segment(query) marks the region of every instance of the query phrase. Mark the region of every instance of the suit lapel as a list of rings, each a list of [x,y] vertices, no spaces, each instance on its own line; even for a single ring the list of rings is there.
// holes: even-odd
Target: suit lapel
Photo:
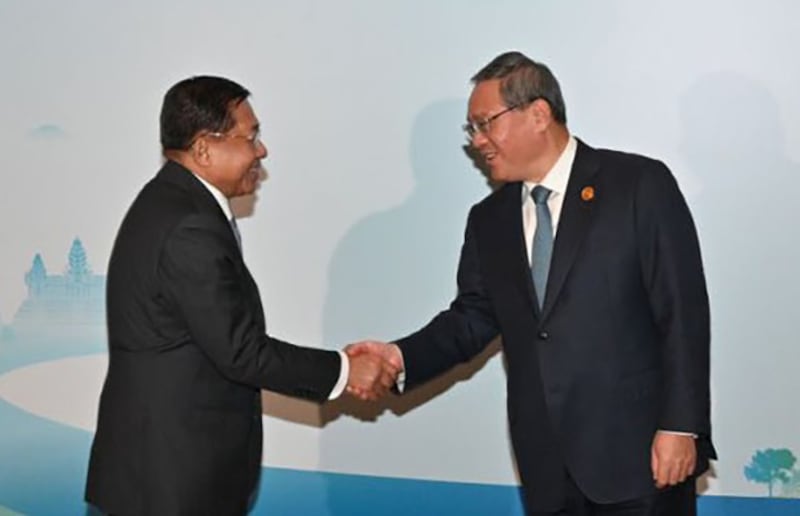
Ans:
[[[190,193],[202,210],[217,213],[225,220],[224,213],[213,196],[203,184],[196,178],[192,172],[176,162],[168,160],[159,172],[157,176],[159,180],[173,184]]]
[[[174,161],[168,160],[159,172],[157,176],[158,179],[175,185],[189,192],[194,200],[197,208],[205,212],[212,213],[230,227],[230,222],[214,197],[211,193],[194,175],[191,171]],[[233,228],[230,228],[230,237],[229,242],[237,251],[241,256],[241,250],[233,232]]]
[[[510,283],[517,286],[522,290],[522,295],[528,299],[532,312],[538,317],[539,311],[533,284],[524,235],[522,216],[522,183],[513,183],[505,187],[497,205],[498,213],[496,219],[498,225],[491,233],[495,240],[490,249],[495,249],[501,262],[498,270],[508,271],[511,276]]]
[[[570,269],[575,260],[582,241],[591,220],[592,199],[582,200],[582,193],[586,187],[594,188],[593,178],[599,169],[599,164],[593,156],[595,151],[578,140],[578,147],[568,183],[564,201],[562,207],[555,239],[544,304],[542,311],[542,319],[546,318],[554,305],[562,289]]]

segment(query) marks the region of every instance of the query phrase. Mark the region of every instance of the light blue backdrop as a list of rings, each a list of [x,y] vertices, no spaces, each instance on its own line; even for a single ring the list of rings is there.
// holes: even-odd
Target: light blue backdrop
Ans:
[[[332,348],[366,337],[393,338],[417,328],[450,301],[466,212],[490,190],[464,154],[461,132],[470,76],[499,52],[515,48],[549,64],[562,83],[572,132],[591,145],[645,153],[669,163],[693,209],[700,233],[712,301],[713,421],[720,460],[702,486],[702,514],[796,514],[800,507],[800,468],[793,459],[800,451],[798,308],[799,219],[800,161],[800,74],[795,55],[800,45],[800,4],[790,1],[557,2],[508,0],[490,2],[246,1],[142,2],[125,6],[96,1],[22,2],[0,0],[0,236],[0,505],[23,514],[83,514],[82,488],[104,363],[103,291],[105,268],[117,226],[135,193],[160,165],[156,119],[164,90],[184,76],[206,73],[228,76],[250,88],[270,154],[265,163],[269,176],[256,197],[239,204],[246,259],[262,290],[271,334],[298,342]],[[265,471],[258,514],[521,514],[505,420],[502,358],[493,350],[411,397],[368,408],[345,400],[322,408],[266,394]]]

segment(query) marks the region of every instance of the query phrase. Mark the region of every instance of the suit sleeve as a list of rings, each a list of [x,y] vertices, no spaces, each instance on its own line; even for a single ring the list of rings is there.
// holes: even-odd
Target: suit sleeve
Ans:
[[[159,263],[159,273],[167,301],[175,306],[183,318],[191,340],[196,343],[221,373],[230,380],[296,397],[318,400],[326,399],[337,380],[340,369],[340,358],[337,352],[297,346],[271,337],[264,333],[260,311],[261,306],[253,287],[248,287],[248,278],[228,232],[229,228],[210,216],[194,215],[183,220],[166,239]]]
[[[690,212],[674,178],[666,166],[659,162],[653,162],[652,169],[642,174],[638,189],[636,211],[643,279],[648,292],[651,309],[661,340],[661,356],[663,387],[662,409],[659,421],[659,429],[688,432],[710,436],[710,402],[709,371],[710,353],[709,304],[697,234]]]
[[[442,373],[459,363],[468,361],[482,351],[499,332],[491,304],[484,288],[479,261],[478,245],[475,233],[473,208],[468,221],[461,253],[457,277],[459,293],[448,309],[440,313],[423,328],[397,342],[403,354],[406,373],[405,387],[409,389]]]

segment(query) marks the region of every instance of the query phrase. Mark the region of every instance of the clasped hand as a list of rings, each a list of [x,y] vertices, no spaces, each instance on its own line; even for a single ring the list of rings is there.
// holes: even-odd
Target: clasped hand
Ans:
[[[359,399],[367,401],[374,401],[385,395],[395,386],[398,376],[403,370],[403,363],[402,354],[396,344],[369,340],[350,344],[344,350],[349,357],[350,365],[347,388],[349,394]]]

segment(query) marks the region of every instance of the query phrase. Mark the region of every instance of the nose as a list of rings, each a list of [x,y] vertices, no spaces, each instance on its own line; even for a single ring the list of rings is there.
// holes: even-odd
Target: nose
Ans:
[[[476,131],[470,139],[470,143],[472,147],[477,149],[484,145],[489,141],[485,134],[481,131]]]
[[[256,145],[256,155],[258,159],[264,159],[268,154],[268,150],[265,145],[261,139],[258,139]]]

